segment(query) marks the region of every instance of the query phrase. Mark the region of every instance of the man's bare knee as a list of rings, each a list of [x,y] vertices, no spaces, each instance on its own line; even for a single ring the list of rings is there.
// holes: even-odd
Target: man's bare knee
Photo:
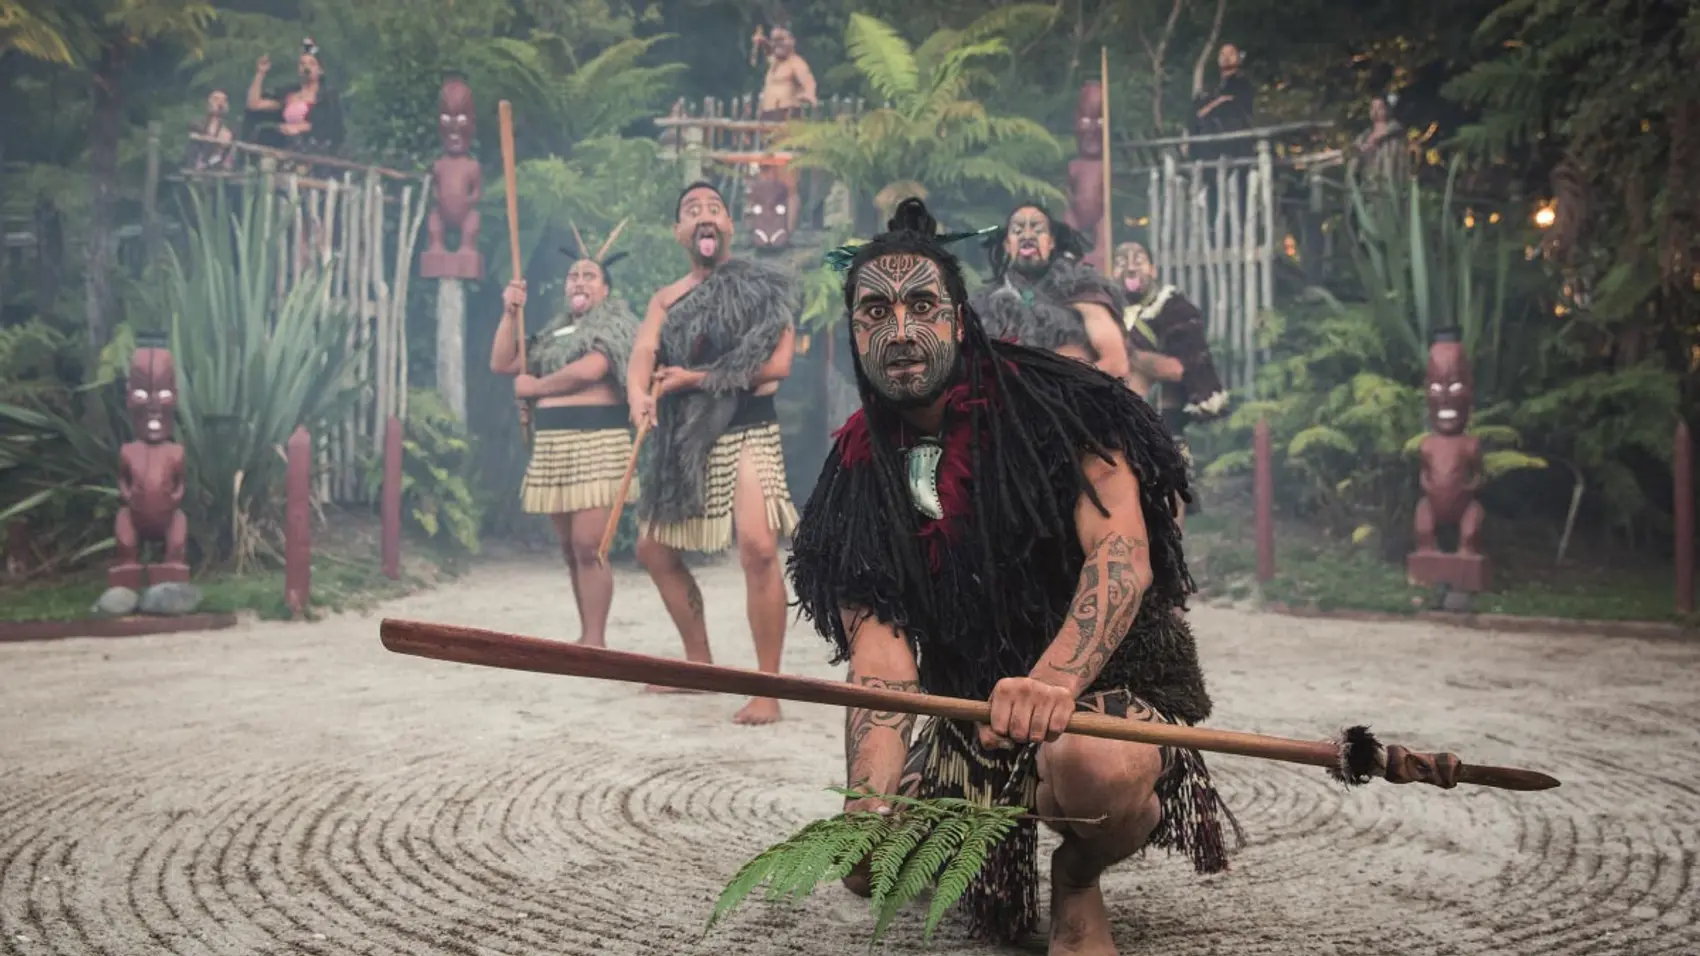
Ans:
[[[639,538],[636,547],[636,554],[641,564],[652,574],[664,574],[673,573],[684,565],[677,551],[646,536]]]
[[[739,553],[740,563],[747,577],[771,573],[778,566],[778,551],[777,542],[763,535],[759,540],[747,541],[739,540]]]

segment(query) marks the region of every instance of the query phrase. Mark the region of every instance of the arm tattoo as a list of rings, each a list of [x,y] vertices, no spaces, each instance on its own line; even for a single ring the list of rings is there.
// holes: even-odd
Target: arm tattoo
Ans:
[[[1051,670],[1078,680],[1082,692],[1093,681],[1127,634],[1137,613],[1150,577],[1146,555],[1149,543],[1143,538],[1131,538],[1113,532],[1105,537],[1088,557],[1083,567],[1075,599],[1056,647],[1073,637],[1064,660],[1053,660],[1049,651],[1043,661]]]
[[[869,739],[878,729],[895,730],[901,747],[906,753],[915,719],[913,715],[887,711],[874,711],[856,708],[847,709],[845,740],[848,788],[852,789],[870,787],[874,774],[872,747],[868,747]],[[917,692],[921,689],[919,680],[887,680],[882,678],[852,674],[849,680],[867,687],[904,692]]]

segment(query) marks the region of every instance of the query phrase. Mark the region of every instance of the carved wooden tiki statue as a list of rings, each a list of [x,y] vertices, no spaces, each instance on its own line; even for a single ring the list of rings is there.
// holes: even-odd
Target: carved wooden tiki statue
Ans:
[[[1099,80],[1085,82],[1080,90],[1075,117],[1077,156],[1068,166],[1069,190],[1068,207],[1064,218],[1067,225],[1089,238],[1092,251],[1090,261],[1096,265],[1101,263],[1105,204],[1103,187],[1102,90]]]
[[[1411,583],[1426,586],[1444,585],[1464,593],[1486,590],[1489,584],[1489,565],[1479,546],[1484,510],[1475,495],[1483,483],[1482,454],[1479,439],[1467,433],[1473,404],[1473,376],[1468,357],[1455,329],[1438,331],[1429,352],[1425,387],[1430,429],[1421,444],[1420,498],[1415,515],[1416,550],[1408,557],[1407,570]],[[1438,536],[1440,528],[1456,527],[1459,544],[1454,552],[1441,552]]]
[[[747,203],[744,218],[749,227],[756,249],[763,252],[783,250],[790,245],[791,236],[788,226],[789,206],[793,200],[787,183],[779,179],[763,177],[748,181],[746,192]]]
[[[435,201],[427,220],[428,246],[420,255],[420,275],[424,278],[442,278],[477,280],[483,278],[484,264],[477,246],[480,224],[478,204],[481,199],[482,173],[479,162],[470,153],[476,130],[476,116],[472,92],[463,78],[451,74],[442,84],[439,99],[438,130],[443,152],[433,165],[433,185]],[[449,251],[445,243],[446,231],[451,228],[459,232],[458,249]]]
[[[177,399],[174,363],[170,351],[160,347],[139,347],[133,354],[129,369],[126,401],[135,438],[121,447],[118,478],[120,508],[115,522],[116,562],[108,571],[108,586],[140,590],[145,586],[189,581],[189,570],[186,561],[186,519],[180,508],[185,489],[184,450],[174,439],[174,417]],[[159,563],[141,565],[142,547],[149,542],[159,542],[163,550]]]

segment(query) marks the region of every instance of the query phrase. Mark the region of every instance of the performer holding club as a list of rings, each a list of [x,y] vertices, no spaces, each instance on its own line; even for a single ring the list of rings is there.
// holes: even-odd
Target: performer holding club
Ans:
[[[1125,302],[1113,283],[1082,261],[1088,248],[1084,237],[1034,203],[1017,207],[986,243],[993,274],[992,281],[975,292],[970,302],[992,337],[1054,352],[1094,364],[1116,379],[1128,376],[1128,358],[1120,319]]]
[[[574,261],[566,275],[564,310],[538,333],[528,339],[523,368],[515,332],[528,297],[525,279],[514,279],[503,292],[504,311],[492,345],[491,369],[498,374],[515,375],[515,398],[537,403],[533,417],[536,433],[521,493],[525,512],[549,515],[561,543],[581,621],[581,643],[602,648],[612,600],[613,572],[597,559],[598,546],[611,509],[619,498],[623,472],[633,447],[625,396],[626,368],[639,322],[622,297],[613,294],[610,269],[625,253],[607,254],[625,223],[621,223],[593,255],[574,226],[575,248],[563,249]]]
[[[1205,320],[1200,310],[1172,285],[1159,284],[1156,267],[1147,249],[1138,242],[1126,242],[1116,247],[1114,266],[1131,305],[1123,312],[1131,363],[1130,387],[1147,399],[1160,382],[1157,404],[1163,419],[1190,464],[1191,459],[1183,431],[1194,420],[1210,420],[1225,414],[1230,398],[1217,373],[1210,350]],[[1196,498],[1188,504],[1187,513],[1198,512]]]
[[[761,671],[778,673],[786,624],[787,597],[778,556],[779,539],[792,531],[798,518],[787,488],[780,430],[773,397],[790,370],[794,347],[795,281],[782,271],[731,256],[732,223],[724,199],[713,185],[702,181],[686,187],[677,204],[675,236],[691,257],[690,273],[655,293],[638,332],[627,387],[633,423],[653,422],[656,452],[641,493],[639,553],[682,637],[689,661],[711,661],[701,590],[681,558],[680,551],[718,552],[737,543],[746,582],[748,616]],[[766,724],[781,718],[777,700],[756,697],[735,715],[735,723]]]
[[[967,296],[961,270],[922,202],[908,199],[881,236],[850,254],[845,293],[862,407],[842,428],[795,535],[789,569],[803,611],[850,666],[849,681],[869,686],[990,700],[990,725],[933,719],[911,743],[912,717],[851,709],[846,730],[849,787],[867,793],[899,793],[1036,807],[1041,815],[1103,822],[1058,824],[1064,842],[1052,857],[1052,953],[1114,953],[1099,877],[1106,868],[1150,844],[1180,850],[1205,874],[1226,868],[1223,825],[1232,822],[1197,751],[1058,736],[1077,709],[1137,720],[1189,724],[1207,719],[1211,710],[1192,635],[1176,614],[1192,588],[1170,503],[1188,495],[1184,461],[1154,411],[1117,380],[1048,352],[992,340]],[[982,937],[1016,939],[1036,926],[1036,836],[1030,824],[1000,846],[964,900],[972,926]],[[854,872],[847,885],[868,892]]]

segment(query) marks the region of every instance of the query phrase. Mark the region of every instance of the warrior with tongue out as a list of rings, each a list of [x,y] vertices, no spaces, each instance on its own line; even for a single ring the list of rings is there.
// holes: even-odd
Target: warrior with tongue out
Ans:
[[[1178,610],[1192,588],[1171,503],[1188,495],[1185,464],[1155,412],[1120,382],[1059,354],[993,339],[968,297],[960,266],[946,245],[971,235],[942,236],[920,199],[901,203],[883,236],[828,257],[845,271],[847,324],[862,407],[841,428],[794,537],[789,569],[800,606],[859,685],[991,701],[990,725],[935,719],[915,731],[912,716],[851,709],[846,725],[847,789],[864,792],[845,809],[887,811],[880,793],[1023,806],[1057,821],[1063,841],[1051,858],[1051,954],[1114,956],[1109,918],[1098,881],[1104,870],[1150,845],[1184,852],[1201,873],[1226,868],[1224,826],[1232,822],[1197,751],[1060,735],[1071,714],[1084,709],[1137,721],[1200,723],[1211,711],[1192,635]],[[971,931],[985,940],[1017,940],[1037,927],[1037,834],[1030,818],[997,847],[963,899]],[[856,893],[870,892],[865,867],[844,881]]]
[[[653,423],[655,434],[654,456],[640,496],[638,552],[682,638],[688,660],[711,661],[701,592],[679,552],[724,552],[736,540],[746,582],[748,615],[760,669],[778,672],[786,624],[787,598],[778,553],[779,540],[791,532],[798,516],[788,493],[774,394],[791,369],[798,290],[792,276],[761,264],[731,257],[732,223],[724,199],[712,184],[700,181],[685,188],[677,204],[675,238],[690,252],[691,272],[654,294],[638,332],[630,363],[628,394],[634,424]],[[765,724],[779,720],[778,702],[753,698],[733,719],[740,724]]]
[[[538,406],[532,416],[537,429],[521,491],[524,511],[551,516],[567,565],[581,624],[581,644],[603,647],[613,594],[613,574],[598,558],[601,537],[619,494],[633,444],[625,398],[626,368],[639,322],[622,297],[613,294],[610,269],[625,253],[607,254],[624,225],[622,221],[594,255],[573,226],[577,247],[563,250],[575,260],[565,276],[565,309],[528,341],[523,369],[514,331],[527,299],[526,280],[514,279],[504,292],[504,313],[496,331],[491,356],[492,372],[515,376],[515,398]],[[628,488],[627,502],[637,490]]]
[[[1138,242],[1127,242],[1115,247],[1114,269],[1130,304],[1123,314],[1130,360],[1129,386],[1145,398],[1161,383],[1157,404],[1165,421],[1184,453],[1188,453],[1183,433],[1190,421],[1215,419],[1226,411],[1229,397],[1215,369],[1202,312],[1172,285],[1158,284],[1156,268],[1148,250]],[[1189,505],[1189,512],[1197,513],[1196,501]]]
[[[987,239],[987,250],[993,270],[993,280],[975,291],[972,304],[993,337],[1052,351],[1090,363],[1117,379],[1126,378],[1129,367],[1120,319],[1124,299],[1114,285],[1082,261],[1086,251],[1084,237],[1034,203],[1016,207],[1004,225]]]

